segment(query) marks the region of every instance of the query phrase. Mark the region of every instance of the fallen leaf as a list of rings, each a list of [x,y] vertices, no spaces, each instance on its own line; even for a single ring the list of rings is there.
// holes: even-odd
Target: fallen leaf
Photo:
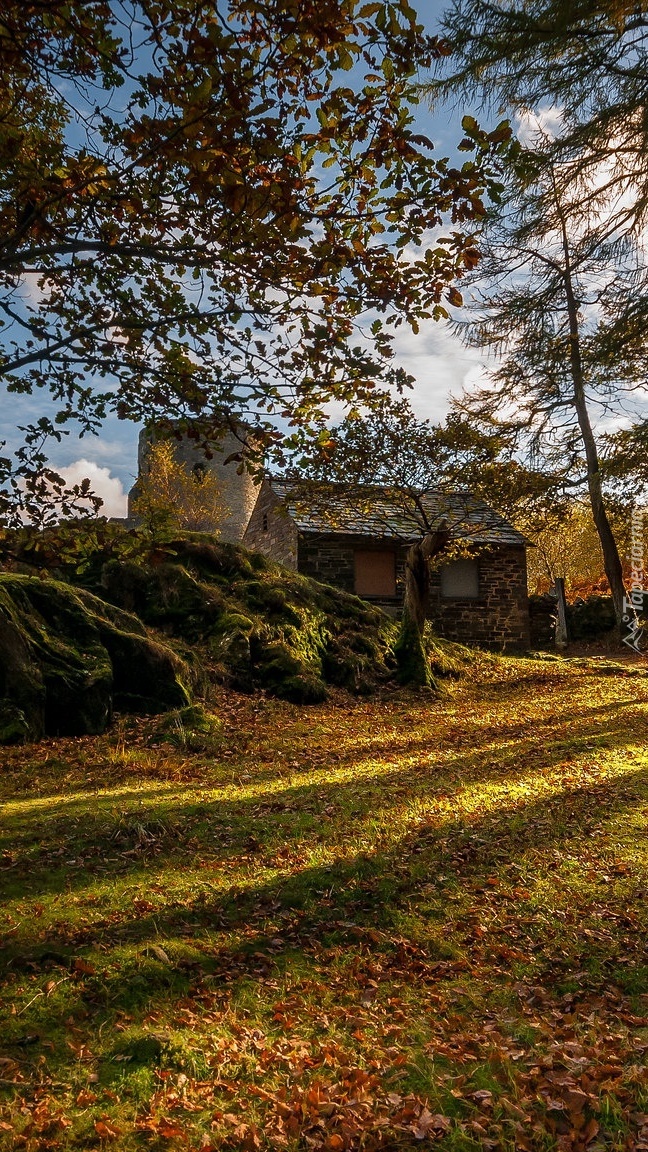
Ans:
[[[165,950],[160,945],[149,945],[148,951],[152,956],[160,962],[168,966],[171,966],[171,961]]]
[[[97,1095],[93,1092],[87,1089],[82,1089],[78,1094],[76,1098],[76,1105],[80,1107],[84,1107],[93,1103],[98,1099]]]
[[[88,962],[81,957],[74,957],[72,963],[72,968],[75,973],[82,975],[96,975],[96,969]]]
[[[103,1118],[94,1122],[94,1127],[97,1134],[102,1139],[117,1139],[121,1134],[121,1130],[109,1120],[108,1116],[104,1116]]]

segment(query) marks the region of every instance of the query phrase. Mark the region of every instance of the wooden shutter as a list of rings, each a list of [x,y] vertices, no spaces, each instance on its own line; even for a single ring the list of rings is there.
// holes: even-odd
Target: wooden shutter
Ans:
[[[355,572],[355,590],[358,595],[372,597],[395,597],[396,590],[395,552],[391,550],[359,550],[354,552]]]

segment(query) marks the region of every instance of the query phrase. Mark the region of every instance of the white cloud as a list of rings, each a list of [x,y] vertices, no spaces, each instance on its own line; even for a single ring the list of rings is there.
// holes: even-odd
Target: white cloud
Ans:
[[[521,143],[527,147],[532,147],[538,142],[538,138],[554,139],[561,133],[563,126],[563,109],[556,105],[550,105],[543,108],[527,109],[516,114],[517,127],[516,134]]]
[[[91,461],[82,458],[67,466],[56,468],[69,485],[80,483],[84,478],[88,478],[93,492],[102,498],[104,502],[99,514],[108,517],[124,517],[127,512],[127,498],[120,479],[111,475],[108,468],[102,467]]]
[[[446,322],[428,321],[417,336],[404,327],[399,330],[394,343],[395,361],[416,379],[413,389],[407,394],[411,404],[418,417],[438,422],[443,420],[448,410],[451,396],[459,396],[469,379],[481,374],[484,364],[484,355],[476,349],[467,348]]]

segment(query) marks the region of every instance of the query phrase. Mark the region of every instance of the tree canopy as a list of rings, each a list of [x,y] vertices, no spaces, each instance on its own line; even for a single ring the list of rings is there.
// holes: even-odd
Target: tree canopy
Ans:
[[[425,34],[408,0],[388,2],[275,0],[156,1],[8,3],[0,19],[0,379],[12,394],[44,390],[56,407],[26,429],[26,444],[16,460],[2,460],[5,512],[43,477],[47,440],[75,425],[83,432],[96,430],[107,410],[138,421],[187,419],[206,436],[235,416],[266,422],[268,439],[278,441],[277,420],[315,427],[330,400],[369,404],[380,383],[402,389],[408,380],[390,361],[393,327],[443,314],[457,276],[477,259],[472,223],[484,215],[486,195],[499,187],[492,160],[504,146],[501,132],[475,142],[475,155],[459,169],[433,156],[431,143],[415,132],[412,115],[418,77],[444,47]],[[435,240],[442,219],[450,225],[446,241]],[[56,478],[49,474],[40,495],[56,490]]]
[[[484,107],[516,115],[521,137],[511,163],[504,206],[491,213],[482,247],[487,254],[480,270],[479,303],[482,310],[469,338],[496,355],[489,386],[468,398],[463,409],[491,424],[509,422],[532,453],[541,453],[575,491],[586,484],[619,622],[626,610],[621,561],[609,517],[600,447],[610,417],[641,425],[645,401],[645,368],[648,303],[644,232],[646,217],[646,65],[648,61],[648,18],[646,5],[604,0],[591,4],[537,0],[492,5],[484,0],[460,0],[441,20],[455,54],[431,87],[434,93],[477,96]],[[616,439],[615,467],[620,473],[622,449],[638,442],[636,426],[625,439]],[[470,116],[465,123],[470,137],[482,131]]]
[[[555,151],[562,162],[573,161],[570,178],[577,174],[587,181],[595,171],[597,179],[588,192],[598,200],[616,199],[620,217],[632,223],[643,223],[648,205],[646,194],[648,143],[645,110],[647,95],[648,5],[642,0],[509,0],[496,4],[486,0],[460,0],[446,9],[439,24],[446,39],[447,54],[440,63],[432,90],[438,94],[468,96],[490,111],[515,113],[524,118],[534,112],[544,124],[552,121],[555,128]]]

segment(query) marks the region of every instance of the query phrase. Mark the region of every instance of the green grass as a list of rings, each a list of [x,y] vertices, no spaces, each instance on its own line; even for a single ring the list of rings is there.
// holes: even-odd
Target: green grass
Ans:
[[[202,725],[202,738],[187,738],[182,722],[120,721],[106,737],[57,740],[2,752],[0,852],[0,1148],[51,1149],[329,1149],[414,1148],[434,1141],[440,1149],[626,1149],[648,1145],[648,965],[646,961],[648,834],[648,679],[621,665],[613,674],[591,662],[500,659],[478,663],[470,681],[452,682],[441,700],[402,692],[360,701],[341,695],[315,708],[222,692],[213,705],[219,723]]]

